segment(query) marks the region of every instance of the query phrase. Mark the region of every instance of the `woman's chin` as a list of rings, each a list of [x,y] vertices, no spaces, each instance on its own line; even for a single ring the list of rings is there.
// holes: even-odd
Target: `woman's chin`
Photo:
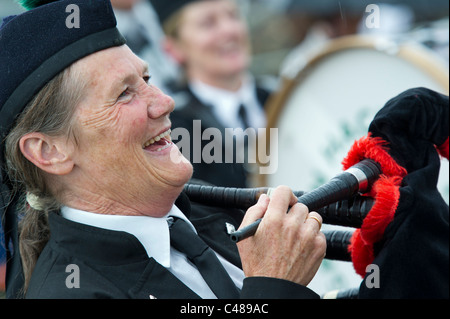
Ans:
[[[164,170],[166,170],[171,178],[172,185],[178,187],[183,187],[191,178],[193,174],[193,167],[190,161],[185,157],[183,155],[175,144],[173,144],[166,159],[164,163]]]

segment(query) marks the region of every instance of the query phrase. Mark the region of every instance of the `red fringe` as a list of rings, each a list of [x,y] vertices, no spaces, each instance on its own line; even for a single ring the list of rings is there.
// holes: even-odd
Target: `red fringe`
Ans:
[[[361,231],[360,229],[356,229],[351,239],[351,242],[348,248],[351,254],[352,258],[353,265],[356,273],[364,278],[366,274],[366,267],[371,264],[375,258],[373,248],[371,245],[366,245],[362,242]]]
[[[381,138],[377,137],[372,137],[370,132],[367,136],[362,138],[354,143],[347,156],[342,163],[345,170],[365,159],[372,159],[380,164],[383,174],[387,176],[399,176],[404,177],[407,173],[406,169],[397,164],[397,162],[389,155],[387,145],[389,144]]]
[[[369,134],[354,143],[343,163],[344,169],[347,169],[364,159],[368,158],[374,160],[380,164],[383,174],[373,186],[371,192],[367,195],[375,198],[375,204],[363,222],[361,229],[356,230],[352,237],[349,248],[355,270],[358,274],[364,277],[366,273],[366,267],[374,261],[374,257],[373,245],[382,239],[384,233],[386,228],[392,221],[399,203],[400,193],[399,189],[403,178],[407,173],[406,169],[397,164],[395,160],[388,153],[387,143],[382,138],[373,137]]]
[[[448,160],[449,160],[449,139],[448,137],[445,143],[440,146],[437,147],[437,149],[440,155],[444,157]]]
[[[366,273],[366,267],[373,262],[374,258],[373,245],[382,239],[386,228],[392,221],[399,203],[400,193],[399,189],[402,178],[396,176],[390,177],[382,175],[378,181],[374,184],[373,188],[375,203],[373,207],[363,222],[361,229],[357,230],[352,237],[349,249],[355,270],[358,274],[364,277]]]

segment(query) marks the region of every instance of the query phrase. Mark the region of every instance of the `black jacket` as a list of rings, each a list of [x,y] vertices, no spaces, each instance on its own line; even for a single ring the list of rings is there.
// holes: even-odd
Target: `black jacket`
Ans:
[[[205,163],[202,158],[201,163],[196,163],[193,159],[194,143],[201,143],[201,151],[211,140],[200,141],[192,139],[196,138],[193,127],[193,120],[201,120],[201,126],[200,135],[208,128],[216,128],[220,130],[223,138],[225,135],[225,128],[213,113],[212,108],[203,104],[187,87],[178,94],[183,96],[184,101],[183,106],[176,109],[171,115],[172,129],[181,128],[185,128],[189,133],[191,138],[190,143],[190,153],[191,158],[188,158],[193,165],[194,169],[193,178],[204,181],[217,186],[234,187],[248,187],[248,173],[243,164],[237,163],[234,160],[233,163],[226,163],[225,158],[225,143],[222,143],[222,163]],[[269,91],[258,87],[256,94],[261,105],[265,105],[270,95]],[[173,141],[177,143],[178,139]]]
[[[167,270],[153,259],[149,258],[144,248],[134,236],[127,233],[107,230],[76,223],[65,219],[56,213],[50,215],[51,238],[41,254],[33,274],[26,297],[31,298],[126,298],[148,299],[152,296],[160,299],[195,299],[199,297]],[[176,204],[191,220],[204,240],[215,250],[235,265],[240,266],[240,259],[235,245],[229,239],[225,229],[225,221],[236,225],[242,217],[242,212],[237,211],[228,213],[218,210],[213,211],[205,206],[193,205],[191,213],[189,200],[182,194]],[[319,298],[316,294],[307,288],[287,281],[270,278],[245,278],[241,298]],[[66,283],[70,271],[66,272],[66,267],[73,264],[79,267],[80,288],[67,288]]]

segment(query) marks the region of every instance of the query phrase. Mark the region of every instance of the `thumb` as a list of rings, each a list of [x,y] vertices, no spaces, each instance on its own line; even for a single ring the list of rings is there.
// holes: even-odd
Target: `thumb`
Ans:
[[[263,218],[264,215],[267,210],[270,200],[268,196],[266,194],[262,194],[259,198],[257,203],[253,206],[248,209],[246,213],[240,226],[240,228],[246,227],[247,226],[253,223],[257,220]]]

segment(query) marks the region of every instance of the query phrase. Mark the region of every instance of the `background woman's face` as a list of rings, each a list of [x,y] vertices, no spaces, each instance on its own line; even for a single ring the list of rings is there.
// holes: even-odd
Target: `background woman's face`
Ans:
[[[241,18],[238,8],[234,1],[224,0],[217,0],[215,1],[199,1],[188,5],[184,8],[179,28],[179,44],[184,54],[184,63],[189,72],[206,72],[209,76],[224,77],[232,76],[242,72],[248,68],[250,61],[250,52],[249,35],[247,26]]]

